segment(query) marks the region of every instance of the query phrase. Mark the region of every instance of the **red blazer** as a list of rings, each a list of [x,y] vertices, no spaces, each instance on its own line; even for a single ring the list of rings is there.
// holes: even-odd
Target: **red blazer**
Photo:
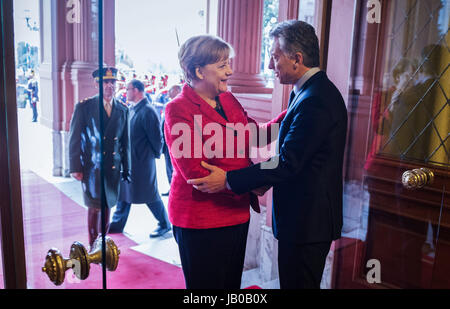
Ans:
[[[226,120],[197,94],[190,86],[185,85],[181,94],[167,105],[165,111],[165,135],[174,169],[169,199],[169,218],[172,224],[178,227],[196,229],[201,229],[225,227],[246,223],[250,217],[249,207],[251,203],[259,209],[259,204],[255,195],[249,193],[238,195],[228,190],[215,194],[209,194],[200,192],[187,183],[187,180],[201,178],[208,176],[210,172],[201,166],[201,160],[228,171],[249,167],[252,163],[249,157],[249,132],[245,137],[245,143],[239,140],[229,124],[235,125],[240,123],[245,126],[250,122],[257,123],[249,117],[243,108],[234,96],[228,92],[219,96],[221,104],[228,120]],[[205,132],[205,127],[209,125],[222,128],[223,136],[216,135],[215,131]],[[286,113],[283,113],[275,120],[265,125],[269,128],[275,122],[281,123]],[[213,149],[216,155],[212,157],[200,149],[208,145],[208,149]],[[230,145],[234,146],[234,157],[226,158],[230,150]],[[211,148],[211,142],[214,135],[216,143]],[[243,149],[236,149],[242,145]],[[202,133],[200,132],[200,121]],[[180,130],[181,127],[187,130]],[[220,143],[219,138],[224,142]],[[244,157],[239,158],[238,154]]]

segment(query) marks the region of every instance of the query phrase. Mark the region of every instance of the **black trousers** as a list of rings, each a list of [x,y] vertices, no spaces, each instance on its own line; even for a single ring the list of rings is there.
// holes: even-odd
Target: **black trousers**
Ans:
[[[278,246],[278,261],[280,284],[281,289],[320,289],[321,280],[323,275],[326,259],[331,247],[331,242],[308,244],[301,245],[284,241],[279,241]]]
[[[174,236],[178,244],[182,265],[184,275],[187,289],[240,289],[242,275],[244,264],[247,236],[248,234],[249,222],[244,224],[221,228],[199,230],[182,228],[174,226],[173,228]]]
[[[173,172],[173,167],[170,156],[169,151],[167,145],[164,149],[163,153],[164,155],[166,167],[166,174],[168,179],[169,185],[171,184]]]

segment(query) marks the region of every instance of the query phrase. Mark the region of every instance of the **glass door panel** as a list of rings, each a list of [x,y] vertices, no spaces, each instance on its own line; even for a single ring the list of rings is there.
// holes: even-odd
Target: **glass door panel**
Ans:
[[[436,241],[436,246],[435,267],[433,268],[431,289],[450,289],[450,282],[449,278],[450,274],[450,269],[448,262],[450,259],[450,185],[449,187],[450,179],[450,157],[447,155],[447,178],[445,182],[444,194],[442,201],[442,209],[440,217],[440,228],[437,232]],[[448,151],[450,148],[450,143],[447,135],[446,147]],[[445,88],[449,89],[448,81]]]
[[[442,246],[449,236],[443,221],[446,217],[445,191],[448,187],[449,137],[450,106],[448,106],[450,53],[448,42],[449,1],[400,1],[383,2],[382,24],[366,24],[367,11],[365,3],[360,8],[361,23],[362,33],[356,40],[356,50],[353,61],[354,70],[353,85],[349,101],[350,125],[344,202],[344,238],[338,243],[335,282],[337,288],[434,288],[439,273],[446,275],[440,278],[441,286],[450,287],[450,278],[437,257],[445,256],[449,247]]]
[[[88,209],[83,198],[83,188],[81,182],[71,178],[70,141],[70,125],[76,103],[98,94],[92,74],[98,67],[99,34],[98,30],[99,16],[98,11],[99,1],[95,0],[72,1],[71,5],[66,5],[66,1],[45,1],[14,0],[14,27],[16,66],[16,86],[22,193],[22,202],[25,243],[27,279],[27,288],[38,289],[62,288],[66,289],[91,288],[102,288],[103,283],[101,266],[87,263],[87,255],[90,251],[88,224]],[[91,141],[100,140],[100,136],[95,135]],[[101,191],[98,186],[94,191]]]

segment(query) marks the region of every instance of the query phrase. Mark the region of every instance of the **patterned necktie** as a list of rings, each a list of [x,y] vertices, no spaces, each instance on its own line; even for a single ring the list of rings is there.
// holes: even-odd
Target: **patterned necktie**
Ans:
[[[112,106],[111,103],[107,102],[105,102],[104,105],[105,110],[108,117],[109,118],[110,118],[112,110]]]

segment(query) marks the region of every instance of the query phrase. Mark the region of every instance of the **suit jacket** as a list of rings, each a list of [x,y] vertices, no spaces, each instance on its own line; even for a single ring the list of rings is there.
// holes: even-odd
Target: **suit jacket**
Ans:
[[[165,113],[165,134],[174,170],[169,199],[169,219],[176,226],[184,228],[201,229],[224,227],[246,223],[249,219],[250,204],[258,211],[259,206],[257,197],[249,193],[238,195],[228,190],[215,194],[209,194],[198,191],[191,185],[187,184],[187,180],[205,177],[211,173],[201,166],[201,161],[217,166],[227,171],[247,167],[252,164],[249,155],[249,135],[245,137],[246,141],[240,142],[232,126],[238,124],[246,125],[250,122],[257,123],[249,117],[235,97],[229,92],[222,94],[219,98],[227,119],[224,118],[198,95],[189,85],[185,85],[181,94],[167,105]],[[215,154],[209,155],[203,150],[215,135],[216,139],[214,144]],[[213,127],[218,132],[201,133],[207,131]],[[230,150],[235,154],[230,158],[226,158]]]
[[[69,138],[69,147],[70,173],[82,172],[83,176],[82,185],[86,206],[91,207],[99,207],[101,200],[101,165],[99,101],[99,97],[95,96],[77,104],[74,111],[71,122]],[[116,205],[118,196],[120,175],[121,169],[128,172],[129,168],[128,141],[128,109],[123,105],[114,99],[112,105],[112,110],[111,117],[107,119],[106,112],[102,109],[105,123],[103,144],[104,152],[104,189],[108,207],[112,207]]]
[[[273,231],[276,238],[294,243],[301,244],[332,241],[340,238],[343,220],[342,216],[343,182],[343,161],[347,130],[347,110],[342,97],[338,90],[328,78],[324,72],[319,72],[308,80],[290,105],[288,112],[280,128],[279,141],[279,154],[275,159],[279,162],[270,168],[266,165],[260,164],[244,169],[227,173],[227,180],[233,191],[239,194],[244,193],[263,186],[273,186]]]
[[[161,154],[162,142],[162,137],[159,118],[156,111],[146,98],[130,109],[130,142],[131,164],[131,183],[125,182],[121,182],[119,201],[123,201],[136,204],[151,203],[160,200],[157,184],[155,158],[159,158]]]

